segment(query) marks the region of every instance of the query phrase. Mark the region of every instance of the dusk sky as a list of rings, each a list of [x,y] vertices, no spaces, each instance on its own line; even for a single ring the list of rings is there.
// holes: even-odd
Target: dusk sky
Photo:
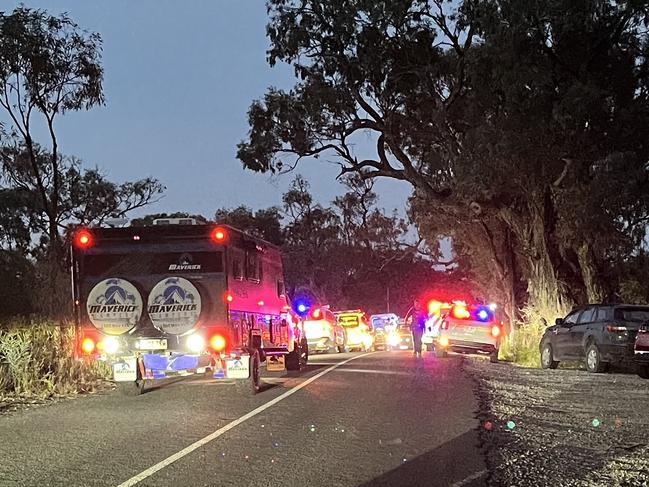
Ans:
[[[60,118],[57,126],[62,152],[82,158],[87,166],[99,166],[111,180],[118,182],[152,176],[158,178],[167,188],[164,199],[137,214],[170,211],[196,212],[212,217],[216,208],[243,205],[258,208],[281,204],[281,196],[294,175],[272,177],[245,171],[235,156],[236,146],[247,134],[246,112],[252,100],[261,97],[269,86],[289,88],[294,84],[291,68],[286,66],[270,68],[265,60],[268,43],[265,33],[267,18],[265,2],[261,0],[165,1],[103,1],[42,0],[23,2],[28,7],[45,9],[54,14],[65,12],[84,29],[100,33],[103,39],[104,86],[106,105],[86,112],[70,113]],[[296,172],[306,176],[318,201],[326,204],[343,189],[335,179],[339,167],[320,160],[303,163]],[[402,213],[411,188],[407,183],[385,180],[376,184],[381,206],[389,210],[396,208]],[[10,11],[22,2],[4,0],[1,10]]]

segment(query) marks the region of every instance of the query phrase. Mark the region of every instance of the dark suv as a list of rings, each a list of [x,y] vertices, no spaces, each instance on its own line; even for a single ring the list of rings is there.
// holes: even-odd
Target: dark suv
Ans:
[[[556,368],[561,360],[585,360],[587,371],[592,372],[605,372],[611,362],[632,361],[634,353],[634,342],[639,329],[642,324],[649,321],[649,306],[625,305],[589,305],[572,310],[565,318],[558,318],[555,325],[547,328],[540,342],[541,364],[543,368]]]

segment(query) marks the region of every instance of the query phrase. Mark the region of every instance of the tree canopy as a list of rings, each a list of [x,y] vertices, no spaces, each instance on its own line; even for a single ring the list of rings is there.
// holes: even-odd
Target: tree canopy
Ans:
[[[521,304],[533,305],[548,322],[571,302],[597,301],[617,294],[616,280],[602,279],[610,269],[643,245],[649,212],[648,139],[648,2],[546,0],[530,2],[520,0],[447,2],[440,0],[365,1],[269,0],[269,64],[288,63],[294,67],[297,83],[290,91],[271,89],[249,109],[250,134],[238,147],[238,157],[247,169],[264,172],[284,171],[307,159],[329,157],[339,162],[342,174],[354,173],[365,179],[385,177],[408,181],[414,187],[410,213],[430,243],[443,236],[452,237],[455,253],[469,265],[479,286],[496,288],[513,318]],[[353,150],[359,138],[369,136],[376,150],[361,157]]]

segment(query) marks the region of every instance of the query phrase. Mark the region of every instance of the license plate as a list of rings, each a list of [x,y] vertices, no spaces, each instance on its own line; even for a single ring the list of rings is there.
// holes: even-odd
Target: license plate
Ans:
[[[116,382],[128,382],[137,380],[137,361],[135,357],[129,357],[122,360],[113,364],[113,377]]]
[[[137,343],[137,348],[141,350],[167,350],[167,339],[140,339]]]
[[[471,335],[475,332],[476,328],[471,326],[467,326],[466,328],[465,326],[465,334],[470,335]]]

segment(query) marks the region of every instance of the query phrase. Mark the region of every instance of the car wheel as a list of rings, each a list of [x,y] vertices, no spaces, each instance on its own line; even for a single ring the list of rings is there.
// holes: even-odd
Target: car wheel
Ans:
[[[300,346],[295,342],[293,351],[287,354],[285,360],[286,370],[293,371],[300,370],[301,364],[301,359],[302,351]]]
[[[636,369],[638,376],[644,379],[649,379],[649,364],[636,364]]]
[[[608,363],[602,362],[600,351],[595,343],[590,343],[586,349],[586,367],[588,372],[595,373],[601,373],[606,371]]]
[[[555,369],[559,366],[559,361],[554,360],[552,346],[547,342],[543,347],[541,353],[541,367],[544,369]]]
[[[259,354],[256,350],[250,357],[250,378],[243,380],[237,380],[236,383],[239,388],[244,391],[254,395],[259,392],[261,388],[260,369],[260,361]]]
[[[441,349],[436,349],[435,353],[437,358],[446,358],[448,354],[447,350],[440,348]]]
[[[499,362],[498,355],[498,350],[495,351],[490,353],[490,362],[493,363],[497,363]]]

